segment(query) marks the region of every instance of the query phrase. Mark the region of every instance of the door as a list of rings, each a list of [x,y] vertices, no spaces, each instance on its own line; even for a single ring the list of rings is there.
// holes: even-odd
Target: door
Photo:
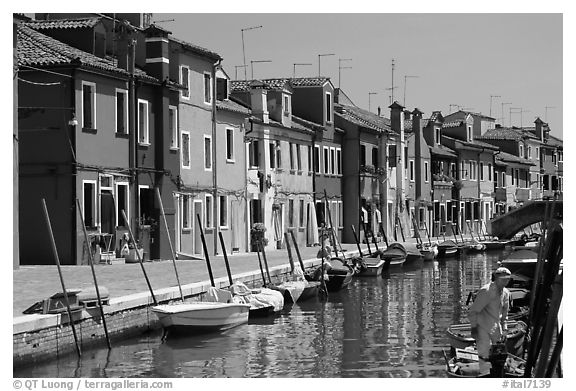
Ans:
[[[102,190],[101,193],[101,233],[113,234],[115,231],[115,227],[116,219],[114,198],[111,190]]]
[[[201,235],[201,230],[199,224],[197,214],[200,218],[200,220],[204,226],[205,222],[203,203],[201,200],[194,200],[193,205],[193,212],[192,216],[193,220],[193,233],[192,238],[193,244],[192,242],[193,253],[196,255],[203,255],[203,251]]]
[[[237,202],[233,201],[231,204],[231,220],[230,224],[231,228],[232,252],[238,252],[240,249],[240,235],[243,230],[240,228],[239,205]]]

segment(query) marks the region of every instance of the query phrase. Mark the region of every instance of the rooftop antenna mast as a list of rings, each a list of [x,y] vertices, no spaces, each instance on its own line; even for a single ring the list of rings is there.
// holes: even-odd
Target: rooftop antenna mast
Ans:
[[[352,61],[352,59],[350,58],[346,58],[344,59],[339,59],[339,71],[338,84],[338,88],[340,88],[341,84],[341,69],[352,69],[352,67],[350,66],[342,67],[341,63],[345,61]]]
[[[495,98],[499,98],[502,96],[496,95],[490,95],[490,107],[489,114],[490,112],[489,116],[491,117],[492,116],[491,112],[492,108],[492,99]]]
[[[394,74],[395,64],[394,59],[392,59],[391,72],[392,79],[391,96],[391,101],[394,102]]]
[[[548,109],[552,109],[557,107],[553,106],[545,106],[545,122],[547,122],[547,113]]]
[[[269,60],[252,60],[250,61],[251,65],[251,79],[254,79],[253,66],[254,63],[270,63],[273,61]]]
[[[333,53],[329,53],[331,54],[318,54],[318,77],[321,77],[321,57],[328,56],[332,56],[336,55]]]
[[[246,68],[246,65],[237,65],[239,66],[235,66],[235,80],[238,80],[238,68]]]
[[[244,72],[245,80],[247,79],[246,68],[247,64],[246,63],[245,49],[244,36],[244,31],[247,31],[262,28],[263,26],[261,25],[259,26],[255,26],[244,28],[241,29],[242,43],[243,63],[244,67]]]

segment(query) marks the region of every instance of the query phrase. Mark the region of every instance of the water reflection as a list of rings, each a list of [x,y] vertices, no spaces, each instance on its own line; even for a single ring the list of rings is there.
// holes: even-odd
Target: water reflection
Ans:
[[[15,377],[168,377],[172,378],[235,377],[445,377],[442,349],[450,345],[445,331],[450,324],[466,321],[466,300],[469,292],[489,281],[490,275],[498,260],[507,254],[487,253],[467,256],[457,259],[422,263],[416,266],[387,271],[382,278],[356,278],[345,291],[331,293],[326,301],[314,300],[295,305],[288,311],[274,318],[262,318],[220,334],[172,338],[161,344],[159,331],[128,340],[114,342],[111,352],[104,348],[84,351],[81,360],[72,355],[37,366],[15,370]]]

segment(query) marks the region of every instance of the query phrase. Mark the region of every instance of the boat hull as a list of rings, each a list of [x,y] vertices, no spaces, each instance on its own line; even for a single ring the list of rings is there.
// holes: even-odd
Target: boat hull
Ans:
[[[446,372],[448,377],[467,378],[492,377],[493,376],[487,375],[479,376],[479,364],[477,352],[476,350],[466,351],[462,358],[454,354],[448,359],[446,357]],[[509,353],[504,366],[504,377],[524,377],[525,360]],[[444,354],[446,356],[445,351]]]
[[[345,288],[349,285],[352,280],[353,272],[349,271],[348,273],[344,274],[332,274],[328,273],[328,281],[326,281],[326,287],[329,292],[335,292]]]
[[[527,326],[523,321],[508,321],[508,332],[506,338],[506,346],[509,353],[520,356],[523,351],[523,347]],[[451,346],[454,348],[463,349],[467,347],[472,346],[475,342],[471,335],[471,327],[469,323],[461,324],[453,325],[448,328],[447,333],[450,339]]]
[[[161,305],[153,307],[152,310],[158,318],[162,326],[172,332],[214,332],[226,330],[248,322],[250,306],[245,304],[225,303],[197,302],[199,303],[190,303],[167,305]]]
[[[363,260],[365,268],[355,275],[359,276],[368,277],[373,276],[377,276],[381,275],[385,262],[379,258],[364,258]]]

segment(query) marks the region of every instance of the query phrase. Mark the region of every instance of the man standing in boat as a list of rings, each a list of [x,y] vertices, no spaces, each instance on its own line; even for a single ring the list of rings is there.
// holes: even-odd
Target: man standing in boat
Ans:
[[[484,375],[489,374],[491,366],[489,359],[491,346],[505,338],[507,327],[507,321],[510,298],[510,294],[509,290],[505,288],[509,281],[511,276],[511,271],[504,267],[500,267],[493,272],[492,277],[492,282],[483,286],[478,292],[475,300],[469,309],[468,317],[471,324],[471,330],[472,336],[476,341],[478,351],[480,371],[480,375]]]

